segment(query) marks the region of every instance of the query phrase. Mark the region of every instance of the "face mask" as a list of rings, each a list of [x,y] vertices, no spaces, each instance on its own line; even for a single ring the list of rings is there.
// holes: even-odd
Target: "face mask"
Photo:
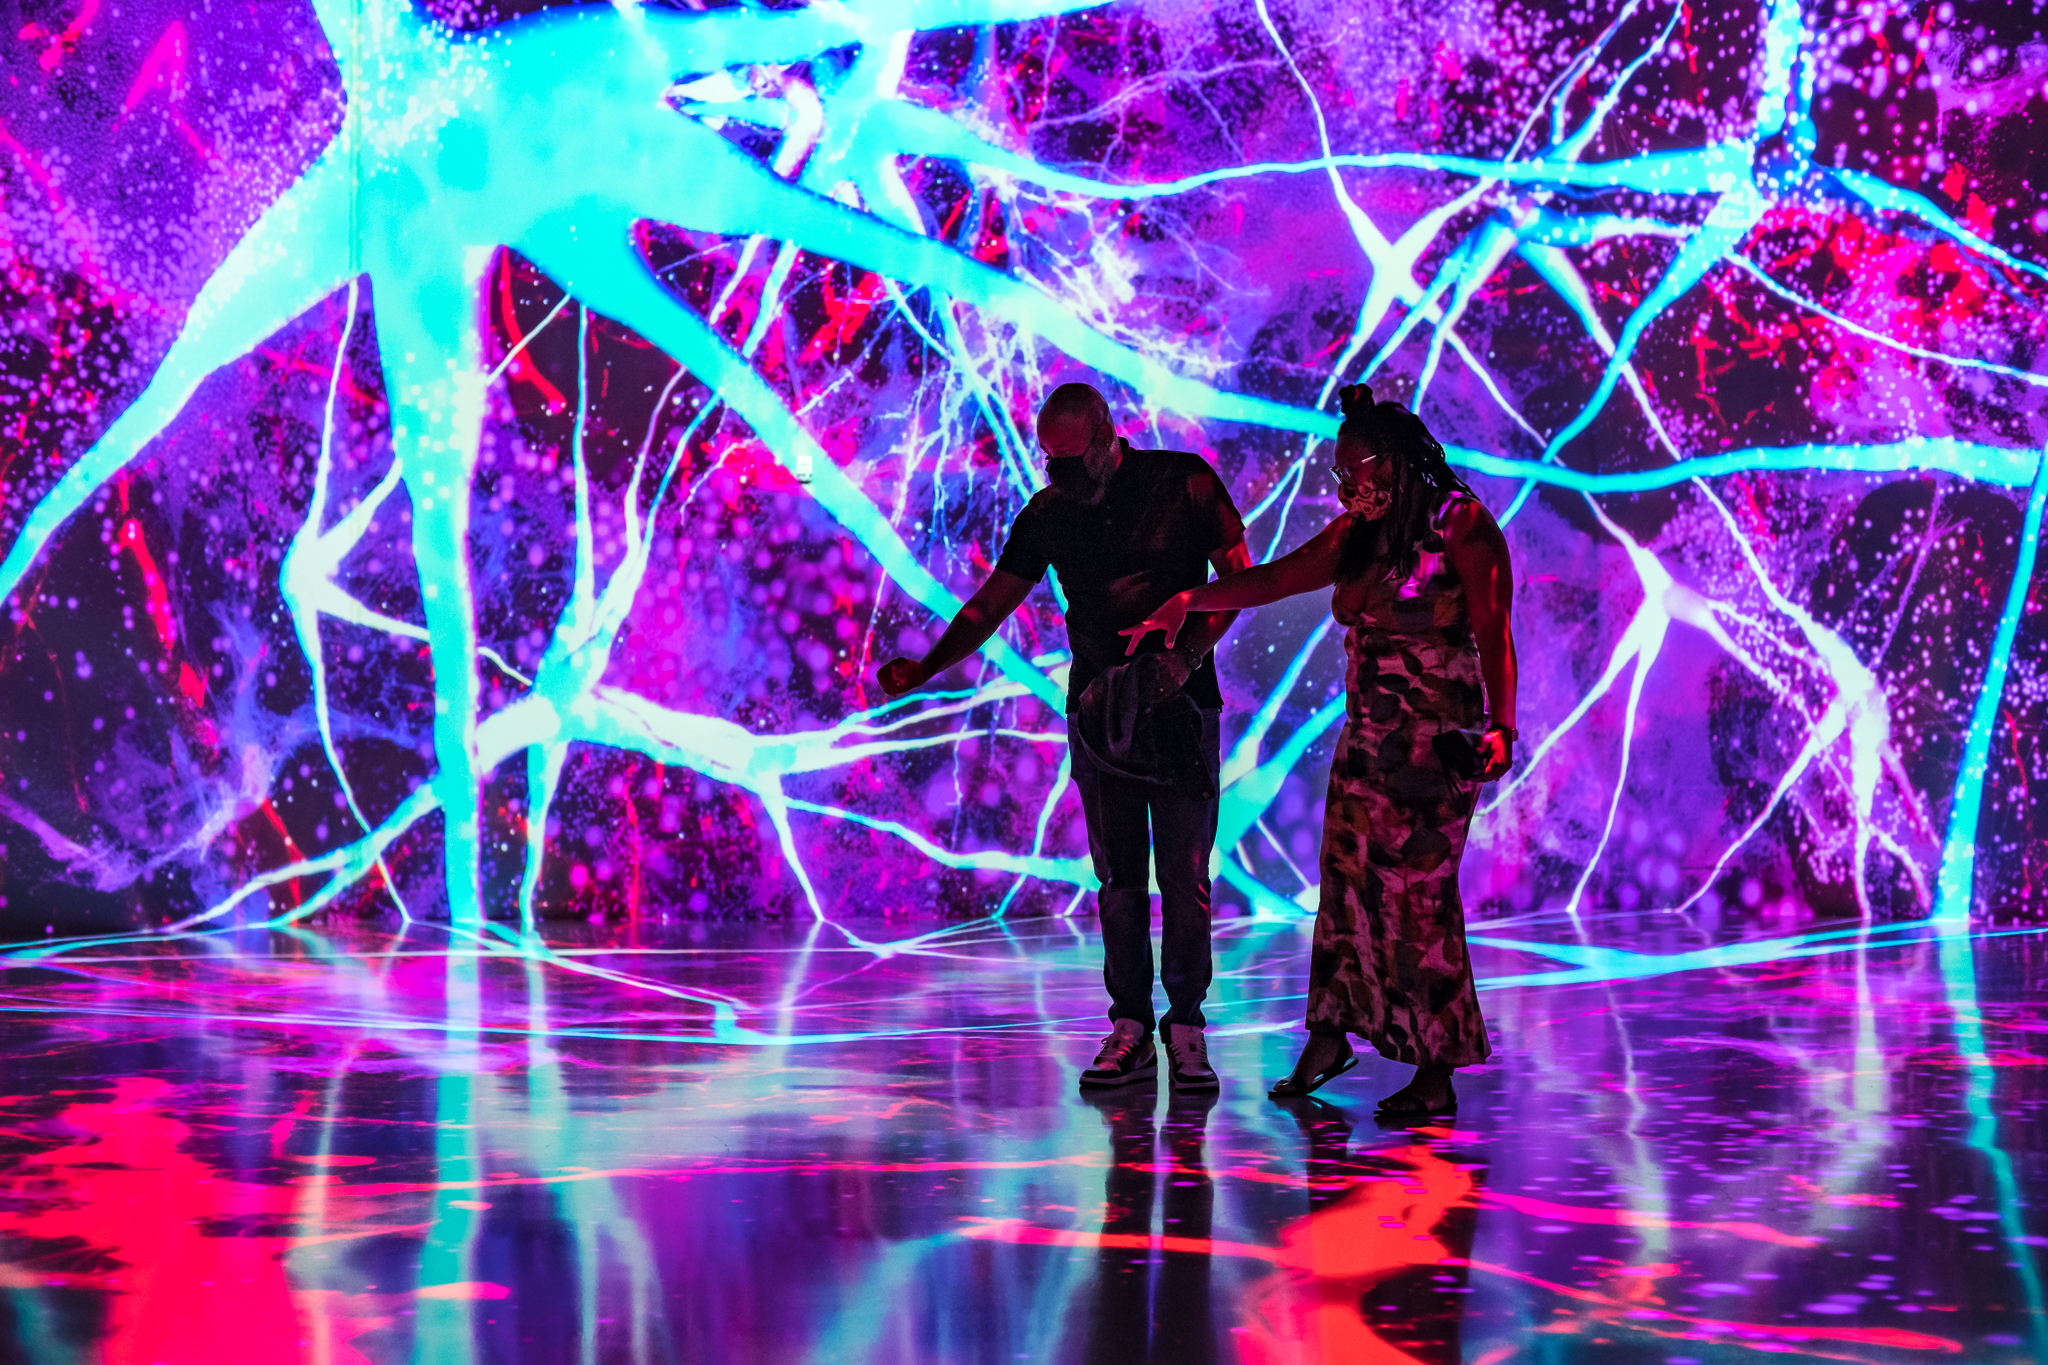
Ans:
[[[1340,499],[1345,509],[1365,520],[1376,520],[1385,516],[1391,508],[1392,488],[1370,481],[1361,484],[1342,486],[1339,491]]]
[[[1065,495],[1081,498],[1089,497],[1096,491],[1098,484],[1088,471],[1085,456],[1048,458],[1046,465],[1048,478],[1053,487]]]

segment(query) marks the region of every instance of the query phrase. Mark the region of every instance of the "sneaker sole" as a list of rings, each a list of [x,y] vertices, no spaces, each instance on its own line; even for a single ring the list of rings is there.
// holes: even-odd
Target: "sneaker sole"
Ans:
[[[1080,1086],[1090,1088],[1110,1088],[1145,1079],[1156,1079],[1158,1068],[1155,1062],[1120,1075],[1097,1079],[1084,1072],[1079,1081]]]
[[[1220,1077],[1213,1074],[1206,1079],[1190,1078],[1186,1077],[1175,1071],[1170,1077],[1171,1085],[1178,1090],[1204,1091],[1220,1089]]]

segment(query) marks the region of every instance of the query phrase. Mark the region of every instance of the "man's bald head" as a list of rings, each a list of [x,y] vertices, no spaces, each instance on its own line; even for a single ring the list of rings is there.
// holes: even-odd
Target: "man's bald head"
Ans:
[[[1070,382],[1057,387],[1043,399],[1039,412],[1039,421],[1063,419],[1075,416],[1093,416],[1107,421],[1110,416],[1109,406],[1103,395],[1092,385],[1080,382]]]
[[[1082,454],[1102,426],[1111,422],[1109,406],[1101,393],[1090,384],[1075,382],[1058,386],[1041,402],[1036,425],[1040,445],[1050,455],[1056,457]]]

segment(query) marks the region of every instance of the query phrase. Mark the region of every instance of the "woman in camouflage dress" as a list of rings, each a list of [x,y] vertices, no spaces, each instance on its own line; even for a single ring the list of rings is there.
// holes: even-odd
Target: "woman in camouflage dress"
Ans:
[[[1412,1082],[1380,1103],[1386,1117],[1414,1117],[1454,1110],[1453,1070],[1484,1061],[1490,1049],[1468,958],[1457,872],[1479,787],[1509,769],[1515,738],[1516,661],[1510,625],[1511,568],[1506,543],[1492,517],[1454,472],[1418,417],[1361,385],[1345,388],[1334,469],[1343,513],[1292,554],[1178,595],[1128,635],[1163,628],[1170,646],[1187,612],[1250,608],[1333,586],[1332,611],[1346,630],[1346,723],[1332,758],[1307,1009],[1308,1040],[1292,1073],[1269,1091],[1275,1099],[1306,1095],[1357,1064],[1348,1034],[1366,1038],[1382,1056],[1417,1067]]]

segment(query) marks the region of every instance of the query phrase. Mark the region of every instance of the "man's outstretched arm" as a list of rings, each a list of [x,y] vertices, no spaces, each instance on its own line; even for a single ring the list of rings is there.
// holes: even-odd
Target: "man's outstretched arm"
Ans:
[[[911,691],[978,651],[999,626],[1027,598],[1034,585],[1033,581],[997,568],[966,602],[921,661],[900,657],[883,664],[878,673],[878,681],[887,695],[896,696]]]

